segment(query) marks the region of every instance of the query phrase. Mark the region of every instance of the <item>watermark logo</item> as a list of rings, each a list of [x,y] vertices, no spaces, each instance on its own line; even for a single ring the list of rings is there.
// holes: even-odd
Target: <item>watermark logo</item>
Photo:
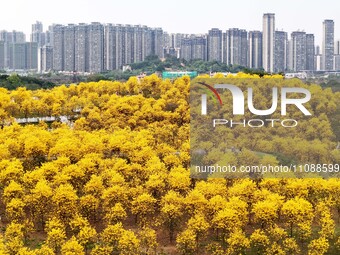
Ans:
[[[331,126],[331,118],[336,97],[332,96],[329,91],[324,91],[312,85],[305,84],[301,81],[274,77],[256,78],[199,78],[193,80],[190,87],[189,101],[190,105],[190,169],[192,178],[211,178],[215,177],[232,178],[248,178],[297,177],[312,176],[314,171],[324,171],[326,177],[333,169],[338,169],[338,163],[334,168],[334,162],[338,162],[338,152],[327,153],[325,148],[335,148],[334,138],[331,134],[331,128],[336,125]],[[320,156],[317,151],[316,146],[326,152]],[[326,106],[328,99],[330,108]]]
[[[306,103],[311,99],[311,94],[308,90],[303,88],[299,88],[283,87],[280,92],[281,98],[281,115],[283,116],[287,115],[287,105],[294,105],[306,116],[310,116],[311,114],[304,105]],[[219,94],[216,89],[226,89],[230,91],[232,95],[233,105],[233,115],[245,115],[245,97],[243,91],[238,87],[234,85],[228,84],[215,84],[213,87],[209,85],[202,82],[198,82],[207,88],[214,93],[219,102],[221,106],[223,105],[222,100]],[[252,114],[260,116],[265,116],[273,114],[277,110],[278,102],[278,88],[276,87],[272,88],[272,105],[270,109],[260,110],[255,108],[253,102],[253,88],[247,88],[248,93],[248,97],[247,101],[249,110]],[[202,107],[201,114],[203,115],[207,115],[207,94],[202,94],[201,99],[201,103]],[[302,98],[288,98],[287,95],[293,93],[298,94],[302,94],[306,97]],[[213,96],[209,96],[215,100],[216,100]]]

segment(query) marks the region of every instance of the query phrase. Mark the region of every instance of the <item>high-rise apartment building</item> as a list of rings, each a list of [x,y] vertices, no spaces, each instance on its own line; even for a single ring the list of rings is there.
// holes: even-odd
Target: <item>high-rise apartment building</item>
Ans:
[[[306,55],[307,57],[306,50],[306,32],[297,31],[296,32],[292,32],[291,37],[291,51],[290,55],[291,61],[291,69],[294,71],[299,71],[306,70]]]
[[[248,34],[246,30],[234,28],[226,31],[227,32],[223,34],[223,62],[229,65],[233,65],[248,66]]]
[[[145,55],[143,50],[144,46],[144,27],[139,25],[137,25],[133,27],[133,43],[132,47],[133,53],[133,60],[132,58],[133,63],[136,63],[141,62],[145,59]],[[170,43],[170,37],[167,33],[165,36],[164,42],[168,44]]]
[[[169,48],[171,43],[171,35],[169,33],[164,31],[163,34],[163,47],[165,48]]]
[[[288,37],[286,32],[282,31],[275,31],[274,52],[274,72],[283,72],[287,69],[287,65]]]
[[[125,27],[123,47],[124,47],[124,64],[129,64],[134,63],[134,45],[135,47],[134,40],[134,27],[130,25],[126,25]],[[163,51],[163,48],[162,49]]]
[[[118,69],[122,67],[122,49],[117,47],[118,44],[122,44],[123,42],[123,35],[122,26],[120,25],[107,24],[105,27],[104,56],[105,69],[108,70],[113,70]]]
[[[145,57],[149,56],[154,54],[153,45],[153,36],[152,29],[148,27],[145,26],[144,29],[144,49],[143,49]]]
[[[322,65],[322,69],[325,70],[333,70],[334,66],[334,21],[332,20],[324,20],[323,25],[323,33],[322,54],[322,59],[323,57]]]
[[[89,59],[89,72],[97,72],[95,73],[102,72],[104,69],[104,26],[101,24],[97,22],[92,22],[88,27],[88,31],[89,43],[88,47]]]
[[[194,35],[194,34],[182,39],[180,47],[180,57],[188,61],[193,60],[206,60],[206,56],[207,46],[206,48],[207,42],[206,37],[202,35]]]
[[[268,72],[273,72],[274,70],[274,58],[275,30],[275,14],[271,13],[267,13],[263,15],[263,42],[262,40],[263,47],[263,53],[262,51],[263,56],[262,58],[264,70]]]
[[[208,61],[217,61],[222,62],[222,32],[221,30],[216,28],[212,28],[212,29],[208,31],[207,44],[207,57]]]
[[[55,24],[57,25],[52,25],[51,30],[52,37],[53,57],[53,70],[56,71],[64,71],[64,26],[63,26],[59,24]]]
[[[74,24],[70,24],[64,27],[64,33],[63,37],[64,43],[63,58],[64,62],[63,66],[64,66],[63,72],[64,71],[72,72],[76,70],[75,67],[75,38],[75,31],[76,27]]]
[[[205,61],[207,60],[207,40],[205,36],[203,35],[197,35],[192,38],[192,59],[197,60],[197,59]]]
[[[186,60],[188,61],[192,60],[192,39],[189,37],[185,38],[183,38],[181,42],[180,49],[180,54],[181,58]]]
[[[257,69],[262,68],[262,47],[263,49],[262,42],[262,32],[258,31],[251,31],[249,32],[249,36],[248,45],[249,43],[248,50],[248,56],[249,54],[248,61],[248,66],[251,68]]]
[[[32,42],[36,42],[38,43],[38,47],[41,47],[45,45],[46,43],[46,36],[44,32],[43,31],[43,24],[40,22],[38,21],[34,24],[32,24],[31,41]]]
[[[38,42],[26,42],[25,45],[25,55],[26,53],[25,59],[26,57],[25,69],[32,70],[37,70],[38,68],[38,51],[39,47],[38,46]]]
[[[48,72],[52,70],[53,70],[53,47],[48,45],[46,45],[40,48],[40,68],[39,68],[41,72]]]
[[[314,35],[312,34],[306,34],[306,70],[311,70],[311,71],[315,70],[314,60],[315,54],[315,42]]]
[[[182,39],[191,36],[187,34],[175,33],[177,34],[171,34],[171,38],[170,47],[175,48],[179,48],[181,47],[181,43]]]
[[[8,44],[9,64],[10,65],[6,66],[6,67],[12,70],[37,70],[38,66],[38,43],[34,42],[28,42],[20,43],[22,42],[18,43],[12,43]]]
[[[75,71],[80,72],[88,72],[89,68],[88,49],[89,42],[88,39],[88,27],[85,23],[81,23],[76,26],[75,27],[75,40],[74,44],[75,50],[74,48],[75,54],[74,66]]]
[[[152,53],[153,55],[157,55],[159,58],[163,58],[164,57],[163,44],[164,43],[163,36],[163,32],[162,28],[156,28],[152,30]]]
[[[12,43],[10,44],[9,45],[10,59],[10,63],[9,68],[13,70],[22,70],[26,69],[26,43]]]

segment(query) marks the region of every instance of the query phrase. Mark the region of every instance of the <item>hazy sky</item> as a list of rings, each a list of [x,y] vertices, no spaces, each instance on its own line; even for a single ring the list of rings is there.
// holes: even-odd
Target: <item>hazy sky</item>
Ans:
[[[297,30],[302,30],[308,33],[314,33],[316,37],[316,44],[320,44],[322,39],[322,23],[324,19],[333,19],[335,23],[335,39],[340,38],[340,1],[336,0],[211,0],[204,1],[200,0],[177,0],[167,1],[145,0],[53,0],[1,0],[0,29],[13,30],[13,29],[25,32],[28,40],[31,29],[31,24],[38,20],[43,22],[45,31],[53,22],[62,24],[98,21],[104,23],[129,24],[140,24],[152,27],[162,27],[166,32],[195,33],[206,33],[210,28],[215,27],[225,30],[231,28],[243,28],[249,30],[262,30],[262,19],[263,13],[272,12],[276,14],[276,28],[290,33]]]

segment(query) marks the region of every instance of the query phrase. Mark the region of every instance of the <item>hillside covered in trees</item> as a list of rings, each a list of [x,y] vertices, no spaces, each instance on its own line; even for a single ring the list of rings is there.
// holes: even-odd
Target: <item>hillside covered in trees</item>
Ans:
[[[0,89],[0,211],[0,255],[51,255],[55,254],[72,255],[90,254],[97,255],[120,254],[211,254],[215,255],[230,254],[301,254],[305,255],[340,254],[340,179],[301,179],[295,178],[239,179],[214,178],[202,180],[189,178],[190,153],[189,130],[190,114],[189,99],[190,81],[187,76],[173,81],[161,79],[153,75],[139,80],[134,77],[125,82],[111,81],[101,81],[60,86],[45,90],[29,90],[21,87],[14,90]],[[283,147],[287,157],[294,156],[298,160],[311,152],[334,163],[340,163],[340,150],[335,149],[337,139],[334,131],[339,125],[333,121],[332,115],[339,114],[340,93],[334,93],[317,85],[302,85],[309,88],[317,98],[311,106],[319,116],[310,121],[310,125],[295,130],[290,136],[297,135],[302,139],[298,143],[286,142],[284,131],[275,144]],[[229,153],[229,159],[236,163],[265,160],[277,163],[281,160],[269,143],[256,143],[253,149],[231,132],[227,137],[232,142],[237,141],[242,149],[240,153]],[[38,123],[30,125],[18,125],[14,118],[43,117],[41,116],[67,117],[69,122]],[[254,78],[260,86],[264,86],[269,78],[240,74],[240,77]],[[322,150],[322,144],[334,146],[332,150]],[[256,137],[245,136],[243,140],[256,141]],[[297,146],[304,150],[298,155],[293,149]],[[238,78],[226,77],[236,84]],[[298,79],[290,83],[303,84]]]

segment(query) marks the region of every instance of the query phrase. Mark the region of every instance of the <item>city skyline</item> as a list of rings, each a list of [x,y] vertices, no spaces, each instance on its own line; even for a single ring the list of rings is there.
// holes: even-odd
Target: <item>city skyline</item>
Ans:
[[[170,55],[187,60],[200,59],[206,61],[217,61],[231,65],[238,65],[246,67],[261,67],[268,72],[277,72],[311,70],[340,70],[340,54],[333,54],[340,51],[334,48],[339,41],[334,42],[334,20],[323,20],[323,41],[320,55],[320,46],[315,47],[315,36],[302,31],[295,31],[291,33],[290,40],[287,32],[275,30],[275,13],[264,13],[262,31],[251,31],[235,28],[224,31],[217,28],[211,28],[205,35],[189,34],[169,34],[161,28],[151,28],[146,26],[134,25],[104,24],[97,22],[62,25],[58,24],[49,27],[48,31],[44,32],[42,22],[32,23],[31,46],[27,42],[23,32],[16,31],[10,32],[0,31],[0,68],[16,70],[36,69],[43,72],[50,71],[85,72],[101,72],[106,70],[123,69],[127,65],[143,61],[147,56],[156,55],[161,58]]]
[[[262,30],[262,13],[276,13],[276,29],[285,31],[289,34],[294,31],[302,30],[315,35],[315,45],[322,45],[322,21],[326,19],[334,20],[336,24],[340,23],[337,13],[340,7],[340,3],[329,0],[321,1],[314,0],[310,1],[275,1],[263,0],[256,2],[255,6],[252,0],[246,0],[233,4],[220,2],[216,0],[209,1],[209,5],[195,1],[172,1],[163,6],[157,1],[147,0],[143,1],[115,2],[105,0],[91,1],[69,1],[61,0],[54,4],[48,4],[44,1],[38,0],[28,1],[14,0],[3,3],[3,10],[14,10],[14,12],[4,12],[0,18],[0,29],[23,31],[28,38],[31,29],[30,25],[39,20],[47,27],[52,24],[87,23],[95,22],[119,24],[141,24],[150,27],[161,27],[169,33],[204,33],[212,28],[218,28],[224,31],[235,27],[248,30]],[[340,39],[340,27],[335,26],[335,39]]]

